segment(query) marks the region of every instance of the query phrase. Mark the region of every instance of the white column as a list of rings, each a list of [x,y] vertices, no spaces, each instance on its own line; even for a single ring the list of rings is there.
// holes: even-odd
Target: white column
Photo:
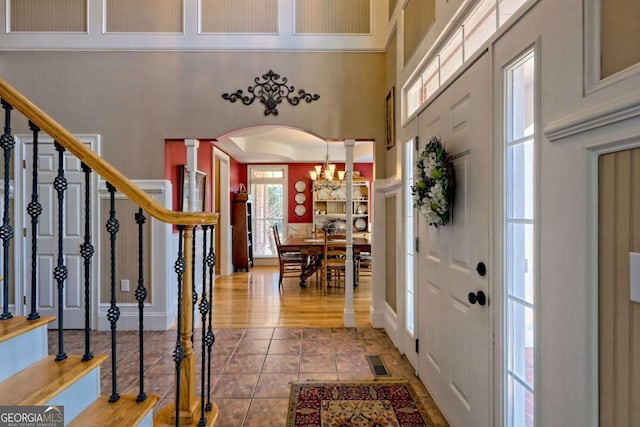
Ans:
[[[186,172],[188,175],[188,209],[185,210],[192,212],[199,210],[196,204],[196,181],[197,159],[197,155],[199,144],[199,140],[195,139],[185,139],[185,145],[187,149],[187,159]]]
[[[353,192],[353,152],[355,144],[355,140],[349,139],[344,141],[345,151],[345,176],[347,180],[346,189],[346,255],[345,278],[345,291],[344,324],[345,327],[355,327],[354,297],[354,274],[353,251],[353,220],[352,216],[353,206],[352,200]]]

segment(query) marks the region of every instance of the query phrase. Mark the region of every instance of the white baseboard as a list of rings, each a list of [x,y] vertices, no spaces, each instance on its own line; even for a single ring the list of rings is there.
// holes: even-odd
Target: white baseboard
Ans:
[[[379,311],[381,310],[376,311],[374,307],[372,305],[370,308],[370,312],[369,319],[370,317],[370,322],[373,328],[384,328],[386,320],[386,317],[384,311]]]
[[[399,332],[401,329],[399,326],[397,315],[393,309],[389,305],[385,303],[385,314],[384,312],[385,321],[384,328],[396,348],[400,348],[400,339]]]
[[[175,322],[175,316],[169,313],[145,312],[143,324],[145,330],[167,330],[174,326]],[[117,330],[138,330],[139,326],[137,307],[135,307],[135,311],[124,310],[130,307],[119,307],[121,311],[120,317],[117,323]],[[101,305],[100,310],[101,314],[98,317],[98,330],[110,330],[110,323],[107,318],[106,315],[109,305]]]

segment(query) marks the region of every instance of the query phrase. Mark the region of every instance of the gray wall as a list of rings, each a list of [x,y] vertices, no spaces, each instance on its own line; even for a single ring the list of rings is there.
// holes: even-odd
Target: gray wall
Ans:
[[[240,128],[266,124],[294,126],[327,138],[372,138],[384,144],[385,69],[384,54],[380,53],[166,52],[4,52],[0,53],[0,76],[19,90],[44,111],[73,133],[97,133],[102,135],[102,156],[131,179],[155,179],[164,177],[164,139],[169,138],[214,138]],[[292,106],[285,102],[279,106],[279,116],[263,116],[264,109],[257,101],[248,106],[223,100],[221,94],[254,86],[254,79],[270,69],[287,78],[290,85],[321,96],[319,101]],[[27,132],[26,123],[16,121],[16,132]],[[384,171],[384,159],[375,159],[378,171]]]

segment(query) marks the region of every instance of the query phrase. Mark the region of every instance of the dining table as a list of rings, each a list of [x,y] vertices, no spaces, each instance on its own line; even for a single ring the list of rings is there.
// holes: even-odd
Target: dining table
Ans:
[[[288,237],[281,243],[280,247],[283,252],[300,252],[304,259],[300,276],[300,287],[306,288],[307,279],[314,274],[321,268],[324,256],[324,237]],[[355,268],[358,254],[365,252],[371,252],[371,239],[363,237],[353,237],[352,240],[354,267],[354,286],[357,286],[358,280],[357,269]],[[328,243],[332,243],[346,242],[345,238],[329,238]]]

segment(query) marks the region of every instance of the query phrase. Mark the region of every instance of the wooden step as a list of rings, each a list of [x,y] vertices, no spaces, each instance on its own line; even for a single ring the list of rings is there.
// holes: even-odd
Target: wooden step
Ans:
[[[84,411],[68,424],[69,427],[131,427],[138,426],[153,409],[159,401],[159,395],[150,395],[142,402],[136,402],[136,396],[132,395],[123,395],[117,402],[109,403],[109,396],[101,396]]]
[[[0,321],[0,381],[3,381],[48,356],[47,335],[47,325],[56,319],[51,316],[44,317],[30,321],[24,316],[17,316],[10,319]]]
[[[52,322],[56,319],[54,316],[46,316],[30,321],[24,316],[16,316],[10,319],[0,321],[0,343],[4,342],[38,327],[45,325]]]
[[[81,361],[82,356],[75,355],[57,363],[52,356],[47,357],[0,383],[0,405],[44,405],[101,364],[108,358],[104,355],[95,356],[90,360],[85,362]]]

